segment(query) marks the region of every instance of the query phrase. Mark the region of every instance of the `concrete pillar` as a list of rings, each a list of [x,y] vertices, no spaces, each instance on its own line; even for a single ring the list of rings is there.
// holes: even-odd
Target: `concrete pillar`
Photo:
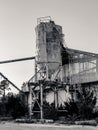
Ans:
[[[54,99],[55,107],[57,110],[58,106],[58,91],[56,87],[55,86],[54,95]]]
[[[43,120],[43,85],[41,83],[40,88],[40,98],[41,102],[40,107],[40,115],[41,113],[40,117],[41,115],[41,120]]]
[[[29,88],[28,103],[29,111],[29,118],[31,121],[32,111],[32,86],[28,86]]]

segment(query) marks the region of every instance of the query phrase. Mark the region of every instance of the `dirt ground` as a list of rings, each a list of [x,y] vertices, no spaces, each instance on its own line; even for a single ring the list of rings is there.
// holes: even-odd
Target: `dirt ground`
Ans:
[[[8,123],[2,122],[0,124],[0,130],[98,130],[98,125],[97,127],[91,126],[84,126],[70,125],[71,126],[65,125],[51,124],[28,124],[22,123],[24,124],[20,123],[11,123],[13,122],[10,123],[6,122]]]

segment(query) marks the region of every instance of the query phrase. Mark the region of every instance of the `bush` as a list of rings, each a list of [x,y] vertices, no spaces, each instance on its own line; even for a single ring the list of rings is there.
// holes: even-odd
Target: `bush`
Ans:
[[[9,117],[13,117],[14,119],[20,117],[25,116],[25,115],[28,111],[27,107],[24,102],[23,100],[22,102],[20,95],[12,95],[10,96],[6,96],[3,100],[2,98],[2,102],[0,104],[0,115],[3,116]]]
[[[94,92],[90,90],[83,87],[80,87],[82,88],[78,91],[77,92],[77,99],[79,100],[71,99],[70,98],[69,102],[65,102],[66,117],[70,117],[71,118],[73,117],[74,120],[81,119],[89,119],[93,118],[93,110],[96,104],[96,97],[94,96]]]
[[[43,108],[44,114],[44,118],[47,119],[51,119],[56,120],[58,116],[58,113],[56,109],[55,110],[55,106],[54,103],[50,104],[46,102],[44,102]]]
[[[43,104],[43,115],[44,119],[49,119],[56,120],[57,118],[57,110],[55,108],[54,103],[50,104],[49,103],[45,101]],[[34,104],[33,111],[40,111],[40,109],[37,103],[37,102]],[[37,113],[34,113],[33,117],[39,119],[40,119],[40,113],[36,112]]]

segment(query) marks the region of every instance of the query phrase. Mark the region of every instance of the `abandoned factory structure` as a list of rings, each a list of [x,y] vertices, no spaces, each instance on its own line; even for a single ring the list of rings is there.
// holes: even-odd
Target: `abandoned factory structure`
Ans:
[[[30,114],[32,110],[33,112],[33,107],[35,102],[38,102],[38,98],[40,98],[41,102],[39,105],[40,106],[41,114],[42,117],[42,110],[43,102],[44,100],[50,103],[54,102],[55,103],[55,107],[57,107],[61,104],[62,104],[66,101],[68,101],[70,97],[71,98],[77,99],[77,90],[81,87],[86,87],[87,89],[94,90],[94,94],[98,97],[98,54],[91,53],[83,51],[72,49],[67,47],[64,43],[64,35],[62,31],[62,27],[58,25],[56,25],[54,21],[53,22],[50,18],[44,19],[46,18],[39,18],[37,22],[37,25],[35,29],[36,31],[36,47],[35,68],[35,75],[26,83],[22,86],[22,89],[25,93],[25,100],[27,100],[29,105],[30,110]],[[98,104],[98,99],[97,102]]]

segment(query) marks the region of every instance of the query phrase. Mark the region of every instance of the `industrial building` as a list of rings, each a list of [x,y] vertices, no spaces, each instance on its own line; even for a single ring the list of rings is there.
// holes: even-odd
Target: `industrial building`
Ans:
[[[22,86],[22,89],[25,93],[25,98],[28,102],[30,110],[30,113],[32,113],[34,103],[36,102],[39,97],[39,93],[40,94],[41,104],[40,103],[41,116],[42,118],[42,112],[43,100],[45,100],[50,103],[55,102],[55,107],[57,107],[64,102],[69,100],[69,98],[72,98],[77,99],[77,91],[81,86],[91,90],[94,90],[96,97],[98,97],[98,54],[91,53],[83,51],[72,49],[67,47],[64,42],[64,35],[62,31],[62,27],[60,25],[56,25],[54,21],[52,21],[50,17],[46,17],[48,18],[39,18],[37,22],[36,31],[36,45],[37,53],[35,59],[35,75],[26,83]]]

